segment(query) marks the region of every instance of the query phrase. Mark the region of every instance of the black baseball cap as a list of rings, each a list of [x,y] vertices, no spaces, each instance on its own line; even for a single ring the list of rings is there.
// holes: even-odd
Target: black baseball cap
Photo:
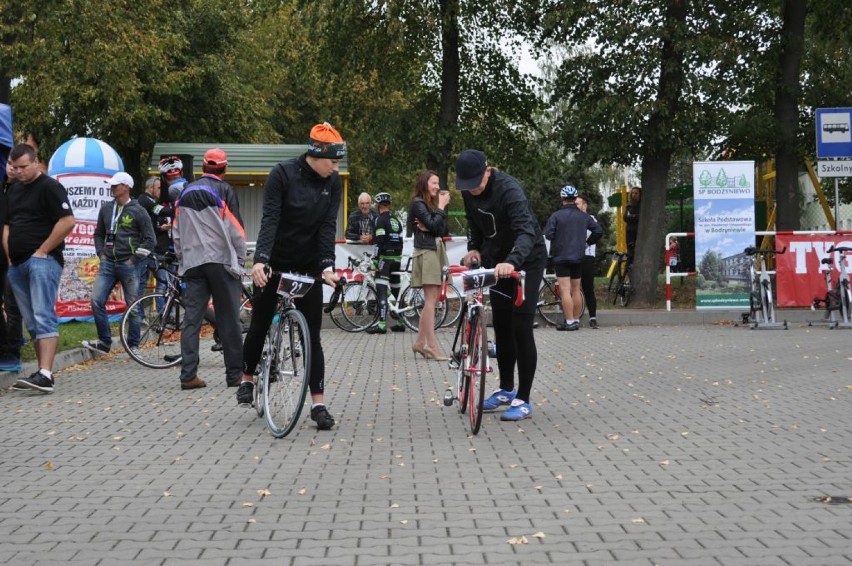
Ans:
[[[456,181],[455,179],[456,188],[462,191],[476,189],[480,185],[487,168],[487,159],[484,152],[474,149],[467,149],[460,153],[456,160]]]

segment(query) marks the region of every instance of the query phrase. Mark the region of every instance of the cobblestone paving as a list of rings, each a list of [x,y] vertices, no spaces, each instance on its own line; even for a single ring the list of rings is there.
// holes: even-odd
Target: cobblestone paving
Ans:
[[[584,328],[577,333],[538,328],[539,361],[532,420],[503,424],[498,414],[486,416],[479,436],[468,436],[465,417],[440,402],[454,375],[445,364],[411,357],[412,334],[355,335],[328,328],[323,334],[327,360],[327,402],[339,426],[319,433],[303,412],[304,424],[285,439],[272,439],[254,411],[236,407],[233,389],[226,389],[220,355],[203,349],[201,374],[210,384],[205,390],[181,392],[176,370],[147,370],[118,354],[62,370],[53,396],[6,390],[0,396],[0,436],[4,452],[0,466],[0,562],[7,564],[292,564],[742,564],[849,564],[852,560],[852,504],[833,504],[852,494],[849,440],[852,436],[852,332],[794,325],[787,332],[764,332],[719,325]]]

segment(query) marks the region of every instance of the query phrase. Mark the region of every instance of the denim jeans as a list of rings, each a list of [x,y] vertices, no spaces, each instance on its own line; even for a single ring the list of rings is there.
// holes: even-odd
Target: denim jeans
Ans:
[[[58,337],[58,319],[55,306],[58,295],[62,266],[54,257],[42,258],[31,257],[22,263],[9,267],[8,278],[15,296],[24,324],[32,338],[36,340],[47,338]]]
[[[101,259],[99,271],[95,280],[91,304],[99,341],[106,346],[111,346],[111,331],[106,308],[107,299],[117,283],[121,283],[123,289],[125,303],[129,305],[138,298],[139,284],[139,265],[122,262],[118,262],[108,259]],[[135,347],[139,345],[141,320],[138,310],[134,310],[130,315],[128,346]]]

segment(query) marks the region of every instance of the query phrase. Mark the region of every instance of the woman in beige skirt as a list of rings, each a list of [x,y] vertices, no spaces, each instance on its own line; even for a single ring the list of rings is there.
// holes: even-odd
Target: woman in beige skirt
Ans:
[[[441,191],[438,174],[428,170],[421,173],[417,178],[409,211],[409,216],[414,225],[414,238],[413,269],[411,287],[422,287],[424,302],[419,323],[419,332],[412,346],[415,357],[418,352],[425,358],[440,361],[447,361],[447,357],[443,355],[435,333],[435,310],[442,281],[442,271],[448,262],[443,236],[448,233],[448,220],[446,209],[450,199],[449,191]]]

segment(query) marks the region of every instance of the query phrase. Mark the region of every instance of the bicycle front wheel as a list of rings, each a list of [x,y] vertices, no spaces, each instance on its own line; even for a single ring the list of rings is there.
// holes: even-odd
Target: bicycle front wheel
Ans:
[[[474,315],[470,329],[468,379],[468,389],[466,394],[469,408],[469,420],[471,433],[475,436],[479,432],[482,419],[486,376],[489,363],[486,327],[485,312],[480,310]]]
[[[153,369],[164,369],[178,365],[181,361],[180,335],[184,317],[184,307],[179,298],[159,292],[142,296],[128,306],[121,320],[119,333],[122,345],[132,359],[144,366]],[[140,327],[138,344],[131,344],[131,326],[133,318],[130,314],[135,311],[142,314],[137,317]]]
[[[354,332],[360,332],[374,324],[378,318],[378,307],[377,296],[375,288],[366,282],[353,282],[346,283],[340,301],[340,308],[351,329],[342,328]]]
[[[543,286],[539,289],[537,308],[538,312],[547,323],[554,326],[565,321],[560,297],[556,294],[555,287],[552,281],[545,280]]]
[[[616,270],[610,278],[608,284],[607,290],[608,296],[609,301],[614,305],[618,302],[619,295],[619,291],[621,287],[622,283],[622,274],[620,270]]]
[[[269,370],[265,372],[265,381],[263,389],[263,402],[266,421],[272,435],[277,438],[281,438],[289,434],[296,426],[304,405],[309,385],[311,350],[310,338],[306,320],[300,311],[292,309],[280,314],[277,321],[273,321],[269,334],[272,355]]]

